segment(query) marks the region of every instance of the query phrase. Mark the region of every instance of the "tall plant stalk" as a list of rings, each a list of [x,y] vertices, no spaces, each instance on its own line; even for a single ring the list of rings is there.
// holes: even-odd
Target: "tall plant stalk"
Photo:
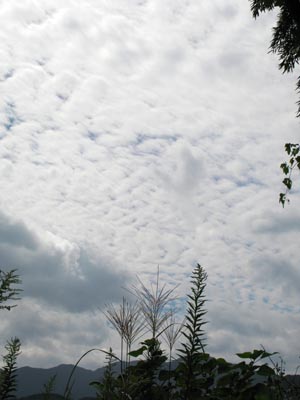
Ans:
[[[144,324],[140,317],[140,308],[137,302],[133,304],[129,303],[123,296],[123,300],[117,309],[113,304],[108,304],[104,313],[108,320],[113,326],[116,330],[120,336],[121,342],[121,372],[123,372],[124,363],[126,369],[130,361],[130,353],[132,344],[139,336],[144,328]],[[124,359],[124,343],[125,345],[125,362]]]
[[[121,360],[114,354],[110,351],[109,352],[103,349],[96,348],[92,348],[85,352],[77,361],[73,367],[67,381],[63,395],[64,399],[70,399],[71,397],[72,385],[73,387],[72,379],[75,372],[79,364],[82,360],[84,358],[89,354],[92,352],[97,351],[105,354],[110,356],[110,357],[115,359],[120,362]],[[121,377],[123,384],[124,388],[125,387],[124,380],[123,381],[123,376],[121,373]]]
[[[169,353],[168,368],[168,396],[170,396],[171,388],[171,375],[172,355],[173,349],[175,345],[175,344],[182,332],[182,331],[184,324],[184,320],[181,324],[176,322],[174,314],[173,313],[168,321],[167,320],[166,328],[163,333],[163,336],[167,344]]]
[[[167,307],[172,301],[176,299],[176,296],[172,296],[175,289],[177,289],[178,285],[171,289],[167,289],[165,284],[160,287],[159,278],[159,267],[157,270],[155,285],[151,285],[149,290],[142,281],[138,277],[139,286],[133,285],[129,291],[131,293],[136,297],[145,321],[145,325],[150,332],[152,338],[158,338],[163,332],[165,328],[164,327],[166,323],[172,315],[172,310]]]
[[[199,372],[201,361],[199,354],[204,353],[205,343],[204,344],[205,336],[203,327],[207,323],[204,319],[204,315],[208,312],[204,309],[205,301],[204,291],[206,286],[207,274],[204,269],[199,263],[192,272],[191,281],[191,292],[188,296],[186,317],[184,327],[182,334],[185,338],[186,342],[181,344],[183,348],[179,350],[181,361],[179,368],[179,372],[182,376],[183,388],[182,399],[187,400],[193,398],[193,393],[197,391],[197,385],[196,383]]]
[[[16,380],[17,358],[20,352],[21,343],[19,339],[15,337],[8,341],[5,347],[7,354],[3,356],[3,360],[4,366],[1,371],[0,376],[0,400],[7,400],[15,398],[14,393],[16,389],[17,384]]]

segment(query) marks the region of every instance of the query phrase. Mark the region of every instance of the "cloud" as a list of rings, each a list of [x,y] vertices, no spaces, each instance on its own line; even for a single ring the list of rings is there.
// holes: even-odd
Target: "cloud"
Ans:
[[[289,303],[298,295],[299,289],[298,283],[300,278],[300,272],[298,269],[298,265],[297,260],[290,258],[286,258],[279,255],[275,256],[263,256],[256,260],[253,260],[252,265],[256,264],[256,269],[255,267],[253,277],[257,286],[262,286],[274,291],[273,296],[274,294],[278,296],[275,304],[278,303]]]
[[[0,213],[0,243],[6,245],[14,247],[25,248],[32,250],[37,249],[38,245],[38,241],[35,235],[29,231],[26,227],[24,223],[20,222],[15,222],[10,219],[6,214]]]
[[[170,146],[161,162],[161,169],[157,171],[167,189],[171,189],[176,193],[185,195],[197,192],[200,183],[203,179],[205,175],[205,170],[204,163],[202,159],[203,155],[200,150],[196,148],[192,149],[184,140],[174,141],[173,146]],[[164,166],[164,158],[166,162]],[[195,152],[198,155],[194,155]]]
[[[291,344],[289,348],[297,349],[295,326],[299,323],[299,318],[288,313],[279,314],[276,310],[270,310],[269,307],[258,302],[254,302],[251,304],[232,304],[236,310],[236,314],[232,313],[232,308],[228,305],[223,305],[219,304],[218,307],[212,305],[208,308],[211,319],[209,323],[211,332],[208,336],[207,343],[212,353],[218,356],[225,356],[229,360],[233,362],[238,362],[238,358],[235,353],[259,349],[263,346],[268,352],[278,351],[284,359],[288,358],[289,362],[287,366],[291,372],[297,366],[298,360],[298,356],[295,352],[289,350],[286,345],[287,341]],[[241,335],[245,338],[243,341],[238,340]],[[274,361],[280,361],[277,356],[274,356]],[[269,341],[272,336],[272,343]]]
[[[287,141],[298,141],[298,123],[294,117],[297,95],[294,90],[294,76],[279,74],[276,57],[268,53],[271,29],[275,22],[275,13],[266,14],[257,20],[252,19],[248,2],[215,0],[208,2],[169,0],[130,0],[109,2],[97,0],[42,1],[4,2],[0,7],[2,37],[0,75],[1,98],[0,103],[0,183],[1,187],[0,244],[1,267],[18,267],[23,281],[23,301],[6,318],[4,335],[23,333],[27,341],[24,358],[28,364],[58,362],[59,356],[51,358],[61,339],[66,349],[60,361],[71,360],[79,337],[91,344],[96,339],[88,319],[95,320],[91,310],[108,302],[119,301],[122,287],[136,274],[146,280],[154,274],[159,263],[163,281],[171,284],[181,283],[179,290],[182,297],[189,291],[189,276],[196,262],[200,262],[209,273],[208,294],[212,304],[209,319],[217,321],[210,333],[210,347],[221,351],[243,349],[247,327],[251,321],[247,343],[256,347],[268,331],[273,346],[291,343],[285,350],[288,360],[292,358],[298,308],[296,287],[299,252],[296,237],[298,230],[297,192],[292,199],[291,207],[282,211],[278,205],[278,194],[281,190],[280,165],[284,157],[283,145]],[[35,343],[29,340],[30,330],[22,319],[22,306],[25,316],[35,328]],[[96,327],[106,347],[111,344],[106,332],[97,323]],[[284,331],[275,329],[275,321],[290,328]],[[58,328],[62,321],[70,321],[70,328]],[[50,320],[58,334],[52,334]]]
[[[288,209],[287,212],[283,214],[284,213],[268,213],[261,218],[262,219],[257,220],[253,226],[254,231],[260,234],[269,233],[281,235],[297,233],[300,229],[300,217],[298,214],[297,210],[292,212]]]
[[[112,263],[96,255],[92,255],[86,250],[68,242],[55,238],[58,243],[50,243],[37,238],[35,234],[26,227],[24,223],[18,222],[1,213],[1,220],[0,243],[2,268],[17,268],[22,281],[23,296],[43,302],[48,306],[55,307],[72,312],[81,312],[101,307],[106,303],[121,300],[120,288],[132,279],[130,272],[116,268]]]
[[[97,347],[104,348],[108,340],[117,351],[118,345],[118,339],[109,327],[100,311],[96,312],[79,312],[81,313],[69,312],[57,307],[47,307],[42,303],[33,298],[23,297],[14,311],[5,315],[5,322],[1,327],[1,346],[3,346],[5,339],[16,335],[20,338],[22,345],[22,352],[18,361],[18,365],[28,365],[40,367],[52,367],[64,363],[74,364],[81,355],[91,348]],[[80,365],[86,365],[90,368],[99,368],[99,362],[104,362],[104,357],[98,352],[96,356],[92,355]]]

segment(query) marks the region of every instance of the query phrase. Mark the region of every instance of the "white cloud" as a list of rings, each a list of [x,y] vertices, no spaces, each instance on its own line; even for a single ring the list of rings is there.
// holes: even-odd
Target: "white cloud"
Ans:
[[[203,155],[196,147],[194,150],[188,147],[186,142],[179,140],[169,147],[165,155],[161,156],[160,164],[160,169],[157,170],[158,175],[162,177],[163,183],[167,191],[171,189],[172,190],[179,195],[190,196],[193,192],[197,192],[197,188],[199,191],[199,185],[205,174],[204,162],[200,157],[199,152],[203,159]],[[193,154],[194,152],[198,154]]]
[[[0,3],[1,24],[0,103],[0,145],[1,225],[1,266],[18,266],[22,276],[26,314],[29,319],[30,304],[49,310],[57,307],[57,321],[74,316],[79,310],[85,324],[71,325],[78,335],[88,335],[88,345],[93,341],[92,328],[87,328],[88,310],[95,304],[117,299],[127,274],[152,275],[160,263],[164,279],[182,283],[180,294],[188,290],[188,277],[197,260],[207,268],[211,285],[209,296],[216,305],[211,320],[221,317],[221,303],[226,301],[228,319],[237,318],[237,327],[223,319],[211,336],[211,348],[222,352],[221,331],[233,336],[237,350],[244,347],[245,310],[251,304],[248,319],[259,315],[269,328],[269,342],[282,348],[282,340],[292,345],[285,351],[289,360],[295,350],[293,337],[297,323],[297,300],[293,289],[287,302],[276,302],[276,296],[284,295],[295,278],[299,257],[296,237],[298,229],[297,194],[288,210],[280,210],[277,194],[281,191],[279,165],[284,158],[283,145],[286,141],[298,141],[298,123],[294,117],[296,109],[295,77],[283,76],[278,71],[276,57],[267,53],[275,13],[252,20],[249,2],[215,0],[211,1],[132,0],[108,2],[103,0],[25,1],[10,0]],[[252,323],[246,344],[259,344],[267,329]],[[32,342],[26,361],[32,364],[45,362],[50,353],[35,352]],[[283,333],[274,326],[282,323],[282,310],[287,307],[292,310],[283,318],[289,329]],[[70,361],[76,338],[69,341],[68,352],[60,359]],[[243,313],[237,315],[237,305],[241,305]],[[280,272],[285,262],[285,276]],[[259,314],[263,303],[265,315]],[[97,289],[102,280],[102,292]],[[48,329],[43,318],[41,324]]]

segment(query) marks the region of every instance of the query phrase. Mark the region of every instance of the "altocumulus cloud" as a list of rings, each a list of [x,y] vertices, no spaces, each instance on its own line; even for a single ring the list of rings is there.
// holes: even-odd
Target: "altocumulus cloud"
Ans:
[[[296,97],[293,77],[283,76],[277,71],[277,60],[267,53],[274,14],[266,14],[255,22],[251,16],[249,1],[114,0],[110,2],[99,0],[43,0],[1,1],[0,124],[0,207],[1,267],[18,267],[23,281],[23,298],[18,307],[8,314],[2,326],[4,338],[17,333],[24,341],[22,363],[46,365],[63,361],[74,362],[74,354],[99,342],[113,347],[102,318],[91,311],[97,305],[121,299],[121,287],[131,282],[131,273],[150,278],[160,263],[163,283],[184,283],[178,288],[182,297],[188,289],[190,272],[197,261],[206,267],[209,275],[207,291],[209,299],[208,350],[223,356],[271,342],[290,362],[298,351],[295,339],[299,321],[297,288],[299,257],[299,211],[293,206],[283,212],[277,203],[280,181],[278,165],[282,162],[284,142],[299,140],[299,128],[294,116]],[[53,356],[56,348],[64,349],[60,356]]]

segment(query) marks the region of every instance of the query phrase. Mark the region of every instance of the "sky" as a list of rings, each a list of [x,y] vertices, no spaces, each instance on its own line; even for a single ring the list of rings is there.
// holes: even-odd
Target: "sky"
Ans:
[[[75,363],[84,352],[93,347],[119,350],[119,340],[102,313],[108,304],[119,304],[127,288],[137,284],[137,276],[146,284],[152,284],[159,264],[161,284],[170,289],[178,284],[176,305],[179,318],[184,314],[190,276],[198,262],[207,272],[207,352],[236,362],[235,353],[264,347],[269,351],[279,351],[286,363],[286,369],[293,371],[299,361],[300,288],[299,249],[300,217],[297,175],[290,203],[283,209],[278,202],[278,195],[283,189],[280,163],[285,161],[284,143],[299,142],[299,122],[296,118],[296,74],[281,75],[276,55],[268,53],[277,10],[253,20],[248,0],[63,0],[0,0],[0,265],[5,271],[16,267],[22,280],[22,298],[15,309],[1,314],[0,343],[2,350],[7,338],[18,335],[23,345],[18,365],[47,368],[63,363]],[[103,355],[91,353],[80,365],[95,369],[103,364]]]

